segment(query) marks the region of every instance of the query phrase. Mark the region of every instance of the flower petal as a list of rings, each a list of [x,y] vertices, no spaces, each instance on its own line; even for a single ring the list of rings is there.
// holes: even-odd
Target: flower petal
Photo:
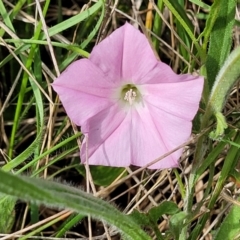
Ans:
[[[122,83],[122,81],[128,82],[139,83],[144,82],[144,77],[154,69],[158,63],[158,62],[154,54],[146,37],[140,31],[136,29],[130,24],[126,23],[125,25],[121,27],[116,30],[109,36],[97,45],[94,48],[90,55],[90,59],[93,63],[99,67],[111,78],[113,82],[118,82]]]
[[[80,125],[84,124],[86,120],[93,116],[104,109],[108,108],[114,104],[112,94],[114,86],[108,79],[101,70],[94,65],[87,59],[83,59],[77,61],[73,63],[56,79],[52,85],[54,89],[59,95],[62,103],[68,115],[75,124]]]
[[[188,74],[183,74],[179,75],[174,72],[167,64],[158,61],[154,68],[142,79],[141,80],[141,84],[153,84],[166,83],[170,83],[186,81],[190,81],[196,78],[192,75]]]
[[[129,134],[129,127],[131,119],[129,116],[130,111],[125,111],[119,108],[118,104],[117,104],[108,109],[104,110],[95,116],[90,119],[87,123],[82,126],[83,133],[87,133],[86,135],[88,139],[88,163],[91,165],[100,165],[121,167],[130,165],[130,153],[129,142],[124,140]],[[81,150],[81,162],[84,163],[86,162],[86,137],[82,143]],[[124,138],[121,137],[124,136]]]
[[[135,144],[132,147],[132,164],[138,166],[143,166],[156,159],[171,151],[175,148],[182,144],[189,138],[191,131],[192,124],[191,122],[166,113],[155,107],[150,105],[145,106],[145,107],[138,109],[138,112],[133,114],[132,122],[131,135],[131,142]],[[177,167],[179,166],[178,162],[182,152],[181,148],[158,162],[147,168],[154,169],[163,169]]]
[[[190,75],[187,75],[187,81],[184,81],[172,83],[146,84],[143,86],[144,91],[143,96],[144,101],[160,109],[165,112],[189,121],[191,121],[195,115],[198,109],[202,91],[203,85],[203,81],[204,81],[203,77],[194,77]],[[183,80],[185,75],[180,75]]]
[[[116,106],[112,107],[106,116],[106,110],[91,119],[88,128],[89,132],[88,137],[88,163],[91,165],[102,165],[120,167],[125,167],[131,164],[133,165],[142,167],[159,157],[167,153],[186,141],[190,135],[192,126],[191,122],[177,117],[167,113],[153,106],[148,106],[147,105],[134,108],[134,107],[127,112],[119,111]],[[148,168],[153,169],[161,169],[174,167],[178,167],[178,161],[182,152],[182,148],[153,165]],[[85,139],[81,149],[81,155],[82,163],[86,163],[86,139]]]

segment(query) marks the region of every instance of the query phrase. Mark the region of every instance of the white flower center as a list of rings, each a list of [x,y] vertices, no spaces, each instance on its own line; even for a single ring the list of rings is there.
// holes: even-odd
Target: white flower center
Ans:
[[[129,105],[131,106],[136,104],[137,103],[141,102],[142,98],[142,97],[141,93],[136,85],[132,84],[126,84],[122,86],[119,93],[120,95],[121,102],[125,105]]]
[[[129,90],[125,93],[124,100],[129,102],[130,105],[132,105],[135,100],[137,96],[136,92],[134,91],[132,90],[134,89],[131,89]]]

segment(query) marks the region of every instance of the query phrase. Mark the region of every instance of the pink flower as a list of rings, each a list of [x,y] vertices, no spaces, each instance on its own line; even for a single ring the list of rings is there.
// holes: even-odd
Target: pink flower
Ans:
[[[81,126],[81,131],[88,136],[88,161],[90,165],[99,165],[123,167],[131,165],[143,166],[172,150],[187,140],[191,134],[192,120],[198,110],[203,84],[203,78],[193,76],[188,74],[180,75],[175,74],[169,66],[157,60],[145,36],[132,26],[127,23],[115,31],[98,45],[94,47],[89,59],[82,59],[74,62],[55,80],[52,86],[59,96],[68,115],[75,124]],[[149,167],[153,169],[160,169],[177,167],[182,151],[181,149]],[[86,162],[86,140],[84,140],[80,153],[82,163]]]

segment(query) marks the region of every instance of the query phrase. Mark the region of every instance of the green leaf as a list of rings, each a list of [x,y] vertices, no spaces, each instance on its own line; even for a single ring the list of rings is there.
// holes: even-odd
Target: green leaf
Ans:
[[[204,161],[201,165],[197,170],[196,175],[197,176],[195,181],[197,181],[199,177],[203,174],[210,165],[214,163],[214,162],[217,158],[220,153],[223,152],[224,149],[227,143],[229,143],[231,144],[228,139],[230,139],[236,135],[236,131],[231,129],[228,134],[226,134],[224,138],[209,152],[207,156],[204,160]]]
[[[174,239],[177,240],[178,240],[181,232],[184,226],[184,220],[186,219],[187,215],[187,213],[185,212],[180,212],[174,215],[170,218],[170,225],[169,223],[170,230],[174,236]]]
[[[218,16],[217,17],[213,27],[211,31],[209,49],[206,62],[207,76],[208,84],[210,90],[214,83],[216,77],[219,71],[229,54],[231,48],[232,42],[232,32],[235,20],[235,14],[236,4],[237,4],[235,0],[217,0],[214,5],[216,8],[216,12],[214,16]],[[219,6],[219,10],[217,9]]]
[[[224,131],[228,126],[226,120],[224,116],[221,112],[217,112],[215,115],[217,122],[217,126],[215,131],[210,132],[209,137],[214,140],[216,140],[220,137],[221,138],[224,132]]]
[[[240,216],[240,206],[238,205],[234,205],[231,209],[230,211],[223,221],[214,239],[214,240],[231,239],[240,239],[235,237],[240,234],[239,224]],[[240,198],[238,198],[238,201],[240,201]]]
[[[240,46],[231,52],[231,53],[225,61],[225,62],[218,74],[211,92],[204,116],[203,116],[201,129],[203,129],[209,125],[209,121],[212,115],[216,116],[217,122],[217,131],[210,136],[216,138],[221,135],[222,135],[224,130],[227,126],[226,124],[225,117],[221,113],[229,93],[231,89],[237,81],[240,74],[240,67],[239,69],[240,61]]]
[[[147,227],[151,228],[155,233],[157,237],[158,240],[164,240],[161,233],[160,232],[158,228],[157,223],[152,220],[148,214],[138,212],[137,210],[134,210],[131,214],[130,216],[141,226],[146,228]]]
[[[229,93],[232,88],[236,83],[240,74],[240,67],[239,69],[240,61],[240,47],[239,47],[234,50],[231,53],[225,60],[224,58],[224,64],[218,74],[214,83],[214,84],[211,95],[210,96],[209,103],[214,113],[220,112],[222,111],[227,97]]]
[[[227,154],[224,160],[222,168],[216,184],[213,192],[210,197],[210,199],[207,207],[211,211],[213,209],[220,194],[225,184],[225,182],[229,176],[232,170],[235,168],[239,158],[240,154],[238,147],[232,145],[229,149]],[[195,228],[192,232],[192,238],[190,238],[194,240],[197,239],[197,238],[204,227],[206,223],[210,216],[210,211],[209,212],[205,213]],[[235,143],[239,144],[240,142],[240,134],[238,130],[233,140]]]
[[[163,239],[163,238],[158,228],[157,221],[163,216],[161,215],[167,214],[171,215],[175,214],[179,212],[179,208],[178,207],[175,203],[166,201],[156,207],[154,207],[147,213],[141,213],[136,210],[133,211],[130,216],[140,225],[145,227],[149,227],[154,230],[155,233],[158,238],[159,239]]]
[[[179,210],[178,205],[174,203],[175,202],[165,201],[158,206],[153,208],[149,211],[149,215],[151,219],[155,222],[157,222],[162,215],[167,214],[171,215],[175,214],[180,211]]]
[[[124,172],[125,168],[112,167],[102,166],[90,166],[90,170],[94,183],[100,186],[109,186],[118,176]],[[85,171],[86,173],[85,167],[81,165],[78,166],[77,169],[80,173],[81,175],[85,176]],[[122,177],[126,176],[126,174],[123,174]],[[80,159],[76,160],[79,161],[79,160]]]
[[[2,233],[8,233],[10,232],[15,219],[15,213],[14,209],[16,201],[16,199],[10,196],[5,195],[0,193],[0,231]]]
[[[199,38],[204,37],[203,42],[203,47],[204,51],[206,51],[209,40],[210,35],[212,31],[213,27],[218,16],[218,13],[220,9],[220,1],[222,0],[215,0],[210,9],[210,11],[208,15],[205,27],[203,31],[199,37]]]
[[[202,118],[201,125],[201,130],[205,130],[212,122],[211,120],[212,116],[215,116],[217,120],[217,132],[213,133],[209,136],[212,137],[217,138],[221,136],[226,126],[224,117],[221,113],[224,106],[229,93],[233,86],[237,81],[240,74],[240,70],[239,66],[240,62],[240,46],[234,50],[232,52],[225,61],[224,65],[222,67],[217,76],[206,106],[205,113]],[[199,137],[195,153],[195,158],[198,163],[196,164],[202,164],[204,155],[205,149],[207,149],[205,145],[207,141],[207,134],[206,134]]]
[[[102,220],[117,228],[119,232],[123,234],[126,239],[139,240],[144,240],[151,239],[132,218],[122,213],[110,204],[83,191],[69,186],[54,182],[15,175],[0,170],[1,179],[0,186],[0,192],[31,202],[59,208],[67,208],[80,214],[93,216],[91,217]]]

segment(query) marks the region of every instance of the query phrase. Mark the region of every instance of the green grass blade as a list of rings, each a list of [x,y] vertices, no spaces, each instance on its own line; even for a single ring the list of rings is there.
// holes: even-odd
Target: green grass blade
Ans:
[[[31,162],[27,164],[19,170],[18,169],[17,173],[21,173],[22,172],[28,168],[34,163],[45,157],[51,153],[67,144],[69,142],[75,139],[80,136],[81,136],[81,133],[78,133],[66,139],[45,152],[32,160]],[[29,148],[34,148],[35,146],[32,142],[31,146],[26,149],[26,150],[1,168],[5,171],[9,171],[13,169],[23,163],[29,155],[30,154],[34,151]]]
[[[18,128],[19,122],[19,118],[22,110],[22,106],[24,99],[28,82],[29,77],[27,73],[25,72],[24,72],[19,94],[16,108],[14,117],[14,121],[11,133],[10,141],[9,146],[8,154],[11,159],[13,155],[14,141],[15,143],[15,136]],[[27,70],[30,70],[32,63],[34,59],[35,52],[37,48],[37,45],[33,44],[31,47],[31,49],[28,57],[25,63],[25,59],[22,59],[25,65]],[[42,24],[40,21],[37,27],[34,35],[34,39],[38,39],[41,31]],[[50,3],[50,0],[47,0],[45,3],[43,11],[44,16],[45,16]]]
[[[210,10],[210,6],[202,1],[198,0],[188,0],[191,2],[200,7],[205,9],[206,10]]]
[[[156,11],[154,18],[153,27],[153,32],[158,36],[160,36],[162,28],[162,20],[161,18],[157,13]],[[159,47],[159,40],[155,37],[153,35],[152,39],[153,45],[155,48],[158,53]],[[157,2],[157,6],[160,12],[163,12],[164,7],[163,0],[158,0]]]
[[[167,6],[172,13],[182,26],[185,30],[189,36],[196,48],[202,61],[206,60],[205,59],[205,55],[195,36],[193,32],[192,24],[181,7],[179,7],[179,5],[177,1],[175,0],[163,0],[165,5]]]
[[[103,6],[103,1],[99,1],[96,3],[88,9],[54,26],[48,29],[48,33],[50,37],[51,37],[75,25],[84,20],[99,10],[99,8]],[[26,44],[25,46],[21,46],[14,51],[17,55],[21,52],[28,50],[31,46],[30,44]],[[1,67],[13,58],[10,54],[8,57],[0,62],[0,67]],[[41,40],[45,40],[46,38],[45,33],[41,33],[39,38],[34,37],[32,41]],[[86,46],[92,36],[96,33],[96,27],[90,34],[90,38],[89,37],[88,41],[84,42],[84,46]],[[88,55],[87,53],[80,51],[79,54],[83,53],[83,55]],[[98,21],[98,23],[97,27],[99,27],[98,25],[102,22]],[[74,49],[78,51],[80,50],[76,49]],[[71,46],[72,45],[68,46],[71,47]],[[103,15],[103,10],[102,13]]]
[[[35,171],[34,172],[31,176],[36,176],[42,172],[48,167],[52,165],[62,159],[64,159],[64,157],[68,156],[74,152],[77,152],[75,151],[79,150],[79,146],[75,146],[75,147],[69,149],[60,154],[59,154],[53,159],[47,164],[46,164],[37,170]],[[37,161],[35,160],[32,162],[37,163]],[[36,157],[39,158],[39,157],[40,156]]]
[[[182,25],[177,19],[176,21],[176,29],[177,33],[186,46],[190,49],[193,54],[196,55],[196,49],[191,46],[192,45],[191,40],[189,36]],[[187,17],[187,16],[184,10],[184,4],[185,4],[184,0],[180,0],[176,1],[178,8],[176,9],[179,9],[178,12],[180,11],[182,12],[182,16],[184,16],[184,21],[188,21],[188,25],[192,32],[195,31],[192,29],[194,29],[192,24]],[[190,62],[191,56],[190,56],[188,51],[180,44],[179,47],[179,52],[183,57],[186,61]],[[184,68],[184,66],[181,67]]]
[[[12,22],[6,9],[4,5],[2,0],[0,0],[0,15],[2,16],[3,20],[3,21],[9,29],[10,29],[14,32],[15,32]],[[0,29],[0,36],[3,36],[4,32],[4,30],[2,29]]]
[[[83,49],[85,49],[87,46],[92,40],[97,33],[102,23],[104,16],[105,10],[103,4],[101,14],[99,19],[94,27],[94,28],[90,33],[86,39],[80,44],[80,48]],[[60,70],[64,70],[67,66],[79,56],[78,52],[73,52],[72,54],[68,55],[68,57],[64,59],[65,60],[61,62],[59,68]],[[86,55],[86,53],[84,57],[88,57],[89,55],[90,54]]]
[[[57,233],[55,237],[59,238],[64,236],[66,233],[68,231],[74,226],[78,223],[85,217],[86,217],[86,215],[78,214],[76,215],[74,214],[72,215],[61,225],[57,231]]]
[[[99,9],[103,4],[103,2],[101,1],[97,1],[95,4],[88,9],[80,13],[75,16],[71,17],[71,18],[64,21],[48,29],[48,32],[50,37],[55,35],[75,25],[84,20],[94,13],[99,10]],[[45,39],[45,35],[43,34],[42,33],[40,39],[44,40]]]

